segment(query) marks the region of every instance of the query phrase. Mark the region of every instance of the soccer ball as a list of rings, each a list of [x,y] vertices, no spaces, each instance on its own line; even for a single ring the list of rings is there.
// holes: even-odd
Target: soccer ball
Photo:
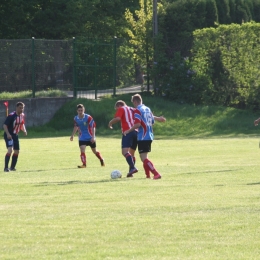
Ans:
[[[113,170],[111,173],[111,178],[114,179],[121,178],[122,176],[121,172],[118,170]]]

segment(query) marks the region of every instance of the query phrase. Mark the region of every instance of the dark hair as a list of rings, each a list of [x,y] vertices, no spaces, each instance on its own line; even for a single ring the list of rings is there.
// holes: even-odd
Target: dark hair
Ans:
[[[22,106],[25,107],[25,104],[22,102],[17,102],[16,105],[16,107]]]
[[[78,104],[77,107],[77,109],[82,108],[84,109],[84,105],[82,104]]]

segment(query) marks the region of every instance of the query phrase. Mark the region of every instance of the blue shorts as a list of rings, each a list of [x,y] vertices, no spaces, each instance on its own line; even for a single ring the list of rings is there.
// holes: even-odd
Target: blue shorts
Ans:
[[[7,149],[9,147],[13,147],[14,150],[20,150],[19,141],[18,135],[14,134],[10,135],[12,136],[12,139],[8,139],[6,133],[4,133],[4,137]]]
[[[137,131],[133,131],[129,133],[125,136],[126,135],[122,135],[122,140],[121,144],[122,148],[130,148],[134,150],[136,150],[137,146]]]

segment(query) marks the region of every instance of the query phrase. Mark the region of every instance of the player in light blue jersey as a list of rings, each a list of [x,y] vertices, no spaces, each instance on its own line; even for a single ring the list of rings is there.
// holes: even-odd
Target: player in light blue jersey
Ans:
[[[155,121],[164,122],[167,120],[162,116],[158,117],[153,115],[149,107],[145,106],[142,102],[142,97],[138,94],[133,96],[131,101],[136,109],[134,115],[135,121],[133,126],[128,130],[124,132],[125,135],[134,130],[138,128],[138,149],[141,159],[143,163],[143,167],[147,178],[150,178],[150,171],[154,175],[153,179],[160,179],[161,175],[155,168],[152,162],[148,158],[148,153],[151,152],[151,145],[154,137],[153,133],[153,129],[152,127]]]
[[[100,160],[101,166],[105,166],[104,160],[101,155],[96,149],[96,142],[95,133],[96,125],[91,115],[85,113],[85,109],[83,105],[79,104],[78,106],[77,104],[77,111],[78,115],[74,117],[74,126],[70,140],[73,141],[73,137],[78,130],[78,135],[80,151],[81,152],[80,156],[82,163],[82,165],[77,167],[80,168],[86,168],[86,163],[87,163],[85,151],[87,146],[91,147],[92,151],[97,157]]]

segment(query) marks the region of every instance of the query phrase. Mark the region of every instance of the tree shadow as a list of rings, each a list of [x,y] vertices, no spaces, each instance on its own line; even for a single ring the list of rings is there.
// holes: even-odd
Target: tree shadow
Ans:
[[[246,185],[260,185],[260,182],[256,182],[258,183],[249,183]]]
[[[191,172],[181,173],[184,174],[189,174],[187,175],[196,174],[210,173],[214,173],[229,172],[237,171],[240,169],[236,169],[232,170],[217,170],[219,171],[214,170],[210,171],[212,170],[197,172]]]
[[[74,170],[78,168],[73,167],[75,168],[66,168],[52,169],[48,169],[42,170],[44,169],[34,170],[24,170],[21,172],[45,172],[46,171],[47,172],[53,170]]]
[[[41,182],[37,184],[33,185],[36,187],[45,186],[62,186],[69,185],[86,184],[90,184],[103,183],[116,182],[121,181],[119,182],[126,181],[126,178],[120,178],[118,179],[111,179],[93,180],[86,181],[74,180],[69,181],[51,182]]]

